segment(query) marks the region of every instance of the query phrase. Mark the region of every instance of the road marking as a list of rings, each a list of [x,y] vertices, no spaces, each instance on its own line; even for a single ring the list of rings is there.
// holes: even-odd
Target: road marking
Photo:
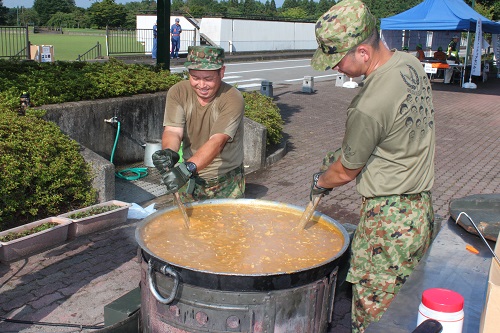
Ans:
[[[237,88],[240,89],[248,88],[259,87],[261,86],[260,82],[259,84],[252,84],[240,85],[239,84]]]
[[[224,80],[231,79],[235,79],[243,77],[241,76],[224,76]]]
[[[234,74],[245,73],[256,72],[267,71],[271,71],[287,69],[301,68],[306,67],[310,67],[310,65],[304,65],[300,66],[282,67],[278,68],[260,69],[250,70],[244,71],[230,72],[227,74]]]
[[[285,60],[267,61],[259,61],[258,63],[262,64],[275,63],[279,63],[288,62],[286,63],[293,62],[305,61],[309,61],[311,60],[306,58],[304,59],[295,59]],[[253,65],[257,62],[238,63],[240,62],[236,63],[226,63],[225,65],[226,67],[230,67],[242,65]]]
[[[223,81],[229,84],[232,84],[240,82],[245,82],[258,81],[256,80],[261,81],[262,81],[265,79],[257,78],[253,78],[251,79],[243,80],[229,81],[225,81],[225,80]],[[260,83],[259,84],[260,86]]]
[[[338,74],[333,74],[329,75],[315,76],[312,76],[312,78],[319,78],[334,77],[340,75]],[[291,82],[304,80],[304,78],[299,78],[301,79],[294,79],[284,80],[284,82]]]

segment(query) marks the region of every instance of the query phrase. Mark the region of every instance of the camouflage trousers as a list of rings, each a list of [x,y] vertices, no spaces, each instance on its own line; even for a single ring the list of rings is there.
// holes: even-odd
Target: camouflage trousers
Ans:
[[[353,284],[352,291],[352,332],[364,332],[366,328],[371,322],[379,320],[429,247],[431,240],[434,216],[430,191],[416,194],[385,196],[363,199],[360,221],[351,244],[351,260],[347,280]]]
[[[244,170],[243,166],[240,166],[219,177],[206,180],[200,177],[196,177],[189,181],[194,181],[194,187],[191,193],[188,193],[189,183],[182,187],[179,191],[181,201],[185,203],[210,199],[237,198],[244,198],[245,184]]]

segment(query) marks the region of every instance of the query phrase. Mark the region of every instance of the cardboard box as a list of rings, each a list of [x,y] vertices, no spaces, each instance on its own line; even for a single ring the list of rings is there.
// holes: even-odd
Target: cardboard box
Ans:
[[[34,60],[38,62],[54,62],[54,47],[51,45],[30,45],[30,49],[31,59]]]
[[[500,266],[493,257],[490,267],[488,282],[488,286],[485,304],[481,318],[480,325],[480,333],[495,333],[499,332],[500,322]],[[500,241],[497,241],[495,248],[496,255],[500,257]]]

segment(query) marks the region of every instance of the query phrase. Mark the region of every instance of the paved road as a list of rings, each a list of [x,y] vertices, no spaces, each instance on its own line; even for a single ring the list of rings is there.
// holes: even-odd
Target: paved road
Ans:
[[[226,68],[224,81],[230,84],[235,85],[241,90],[259,90],[263,80],[272,82],[274,88],[282,87],[284,85],[288,85],[302,83],[306,76],[314,77],[315,82],[335,80],[338,71],[332,71],[322,72],[314,70],[310,65],[310,60],[315,50],[309,51],[267,52],[243,53],[233,53],[232,55],[226,54],[225,59]],[[175,73],[181,73],[186,70],[183,65],[186,60],[185,55],[181,55],[180,59],[170,60],[170,70]],[[140,63],[155,64],[155,61],[149,58],[125,57],[121,59],[128,63]]]
[[[236,86],[241,90],[260,90],[262,80],[272,82],[273,88],[278,88],[284,85],[303,83],[305,76],[314,77],[314,82],[328,81],[335,80],[338,74],[337,71],[320,72],[313,69],[310,64],[310,56],[309,58],[291,59],[278,59],[262,61],[258,61],[230,62],[226,63],[226,68],[224,78],[225,82]],[[185,71],[181,63],[177,63],[171,67],[171,71],[178,73]]]
[[[79,238],[50,250],[10,264],[0,264],[0,315],[21,320],[25,320],[92,325],[103,324],[103,307],[139,285],[140,275],[136,255],[137,246],[134,237],[137,220],[130,220],[125,224],[115,228]],[[477,91],[437,83],[433,83],[436,114],[437,147],[436,152],[436,179],[433,191],[434,205],[438,218],[448,218],[449,200],[479,193],[500,193],[500,111],[500,80],[491,79],[485,83],[479,83]],[[283,158],[264,170],[248,175],[246,197],[283,202],[300,206],[306,206],[311,175],[316,171],[325,153],[340,146],[344,130],[345,109],[357,90],[337,87],[331,82],[321,82],[315,85],[316,90],[314,94],[301,93],[301,85],[291,85],[274,90],[275,99],[281,110],[285,124],[284,129],[289,151]],[[332,217],[341,223],[357,224],[360,199],[352,183],[335,190],[321,201],[318,210]],[[328,332],[349,333],[350,292],[343,290],[336,296],[334,320]],[[44,327],[31,325],[0,323],[0,332],[68,332],[80,330],[61,327]],[[82,332],[93,332],[85,328]]]

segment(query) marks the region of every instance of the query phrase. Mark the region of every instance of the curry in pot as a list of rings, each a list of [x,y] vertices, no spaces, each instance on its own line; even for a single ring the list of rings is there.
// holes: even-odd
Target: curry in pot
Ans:
[[[183,218],[179,210],[172,210],[151,220],[144,228],[142,236],[145,245],[156,257],[172,264],[196,270],[232,274],[266,274],[289,273],[312,267],[330,261],[342,248],[344,241],[342,233],[333,225],[315,215],[304,230],[297,228],[302,212],[283,206],[219,204],[215,205],[200,205],[186,209],[190,219],[190,229],[184,226]]]

